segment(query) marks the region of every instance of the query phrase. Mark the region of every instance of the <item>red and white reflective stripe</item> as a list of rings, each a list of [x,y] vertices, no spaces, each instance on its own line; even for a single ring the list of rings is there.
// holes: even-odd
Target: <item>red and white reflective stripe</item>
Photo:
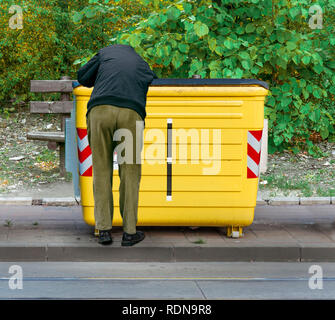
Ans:
[[[261,150],[262,130],[254,130],[252,131],[248,131],[247,140],[247,178],[257,178],[259,175],[260,158],[261,152]]]
[[[78,151],[79,165],[79,172],[81,176],[92,176],[92,153],[88,142],[87,129],[85,129],[77,128]]]

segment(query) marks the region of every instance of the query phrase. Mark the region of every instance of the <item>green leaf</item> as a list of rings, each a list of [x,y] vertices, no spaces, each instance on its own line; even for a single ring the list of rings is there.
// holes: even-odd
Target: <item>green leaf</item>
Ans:
[[[318,64],[314,66],[313,69],[317,74],[322,74],[320,73],[324,70],[323,66],[322,66],[319,64]]]
[[[224,46],[228,49],[232,49],[233,47],[233,43],[230,39],[226,39],[224,42]]]
[[[195,33],[196,33],[199,38],[200,38],[209,33],[209,29],[207,25],[199,21],[197,21],[194,26]]]
[[[182,4],[185,12],[186,13],[188,14],[191,13],[192,7],[193,6],[189,3],[184,3]]]
[[[215,50],[217,41],[216,40],[215,38],[209,38],[208,42],[209,48],[212,52]]]
[[[129,38],[130,44],[131,46],[135,48],[135,47],[139,46],[139,45],[141,42],[140,37],[136,34],[131,34]]]
[[[304,88],[305,86],[306,88],[306,80],[304,79],[300,79],[299,82],[300,87]]]
[[[250,24],[247,24],[245,29],[247,33],[251,33],[255,31],[256,28],[254,24],[252,23],[248,23]]]
[[[292,58],[292,59],[297,66],[299,63],[299,55],[298,57],[297,55]]]
[[[285,107],[291,104],[292,100],[292,98],[290,97],[285,97],[281,100],[281,104],[284,108]]]
[[[319,90],[314,90],[313,92],[313,96],[318,99],[321,99],[321,96]]]
[[[73,22],[78,23],[80,20],[81,22],[81,20],[83,16],[83,14],[79,12],[75,12],[72,18]]]
[[[244,51],[240,53],[239,52],[238,56],[245,60],[249,60],[250,59],[250,55],[246,52]]]
[[[291,91],[291,88],[290,84],[286,82],[286,84],[285,82],[281,88],[282,92],[286,93]]]
[[[87,7],[85,11],[83,12],[85,12],[85,16],[88,18],[91,18],[95,16],[96,15],[96,11],[94,7],[93,8],[89,7]]]
[[[168,19],[173,20],[177,20],[181,14],[180,10],[178,10],[175,6],[171,6],[171,7],[167,9],[166,14],[168,18]]]
[[[235,73],[236,77],[240,79],[241,78],[243,77],[243,72],[244,74],[243,70],[239,69],[241,68],[236,68]]]
[[[216,60],[214,60],[210,62],[208,66],[210,70],[215,70],[219,68],[220,66],[220,61]]]
[[[276,35],[278,42],[283,43],[285,42],[285,32],[281,30],[280,30],[276,32]]]
[[[232,75],[232,71],[229,69],[225,68],[223,72],[223,76],[226,77],[230,77]]]
[[[306,65],[310,63],[311,57],[309,56],[305,56],[302,58],[302,62]]]
[[[184,23],[184,29],[188,32],[192,31],[194,27],[194,26],[193,24],[186,20],[182,22]]]
[[[309,92],[307,90],[303,89],[302,92],[305,99],[308,99],[309,97]]]
[[[292,7],[289,11],[289,13],[291,17],[292,18],[294,19],[298,14],[299,16],[300,10],[299,6],[294,6],[296,7]]]
[[[236,33],[240,35],[244,34],[245,31],[243,27],[239,26],[238,26],[235,31],[236,31]]]
[[[188,45],[184,43],[179,43],[178,46],[179,51],[183,53],[187,53],[189,50],[189,45]]]
[[[192,73],[193,74],[201,69],[203,65],[202,61],[196,60],[198,59],[193,59],[191,63],[190,70]]]
[[[257,75],[260,69],[256,66],[255,66],[251,69],[251,73]]]
[[[281,144],[284,140],[284,138],[285,137],[276,135],[275,137],[274,135],[274,144],[277,146]]]
[[[173,66],[177,69],[181,66],[183,61],[182,58],[182,57],[178,51],[177,50],[173,56],[172,61]]]
[[[275,98],[273,96],[269,96],[267,100],[267,105],[274,107],[276,102]]]
[[[301,109],[301,113],[305,115],[309,113],[310,111],[310,105],[308,104],[304,105],[303,105]]]
[[[243,60],[241,64],[242,64],[242,65],[245,70],[249,70],[250,68],[250,62],[247,60]]]
[[[313,86],[309,84],[308,86],[307,84],[307,90],[309,93],[313,93]]]
[[[327,66],[332,69],[335,69],[335,61],[329,61],[328,63],[327,61]]]
[[[231,33],[231,29],[226,27],[222,27],[224,28],[221,28],[218,30],[219,34],[224,36],[229,34]]]
[[[327,127],[322,127],[320,130],[320,134],[323,140],[327,139],[329,135],[329,131]]]
[[[258,26],[256,30],[257,34],[261,35],[263,33],[264,29],[264,27],[263,26],[259,26],[259,28]]]
[[[321,110],[317,109],[315,110],[310,113],[309,113],[308,117],[311,121],[315,123],[319,121],[320,117],[320,111]]]
[[[214,70],[210,72],[210,78],[215,79],[222,78],[222,72],[221,74],[220,70]]]
[[[215,52],[220,56],[222,56],[224,52],[224,48],[219,46],[216,46],[215,48]]]
[[[293,50],[297,48],[297,44],[294,42],[287,42],[287,47],[289,50]]]

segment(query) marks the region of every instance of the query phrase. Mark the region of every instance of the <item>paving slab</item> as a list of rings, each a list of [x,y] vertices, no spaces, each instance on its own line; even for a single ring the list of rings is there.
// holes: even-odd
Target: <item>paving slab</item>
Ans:
[[[291,236],[289,232],[285,229],[283,225],[260,224],[254,224],[249,227],[252,231],[255,234],[256,238],[255,240],[273,242],[296,242],[296,239]]]
[[[331,224],[316,224],[315,227],[317,230],[321,232],[333,241],[335,241],[335,223]]]
[[[333,240],[321,231],[316,228],[315,225],[286,225],[282,227],[295,239],[300,243],[303,242],[324,243],[331,243],[332,241]]]

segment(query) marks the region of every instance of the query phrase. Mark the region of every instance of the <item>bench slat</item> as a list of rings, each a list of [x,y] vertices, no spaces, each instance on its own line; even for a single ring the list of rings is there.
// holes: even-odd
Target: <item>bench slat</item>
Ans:
[[[62,143],[65,143],[65,133],[63,132],[30,132],[28,133],[27,134],[27,139],[32,140],[51,141]]]
[[[55,113],[70,114],[73,108],[73,102],[71,101],[45,101],[47,102],[41,101],[31,101],[30,104],[30,112],[33,113]]]
[[[72,80],[31,80],[30,84],[31,84],[30,92],[35,92],[63,92],[69,92],[69,93],[73,91],[72,84]]]

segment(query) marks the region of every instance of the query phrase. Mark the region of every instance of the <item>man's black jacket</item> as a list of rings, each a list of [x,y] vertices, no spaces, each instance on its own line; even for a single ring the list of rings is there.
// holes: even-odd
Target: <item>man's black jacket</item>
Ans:
[[[99,105],[108,104],[117,106],[130,108],[139,113],[144,121],[146,114],[145,108],[148,88],[154,78],[157,78],[156,74],[152,71],[147,63],[136,52],[133,47],[128,45],[116,44],[101,49],[94,57],[78,70],[77,77],[79,83],[86,87],[90,87],[94,86],[94,88],[87,106],[86,118],[91,109],[95,106]]]

